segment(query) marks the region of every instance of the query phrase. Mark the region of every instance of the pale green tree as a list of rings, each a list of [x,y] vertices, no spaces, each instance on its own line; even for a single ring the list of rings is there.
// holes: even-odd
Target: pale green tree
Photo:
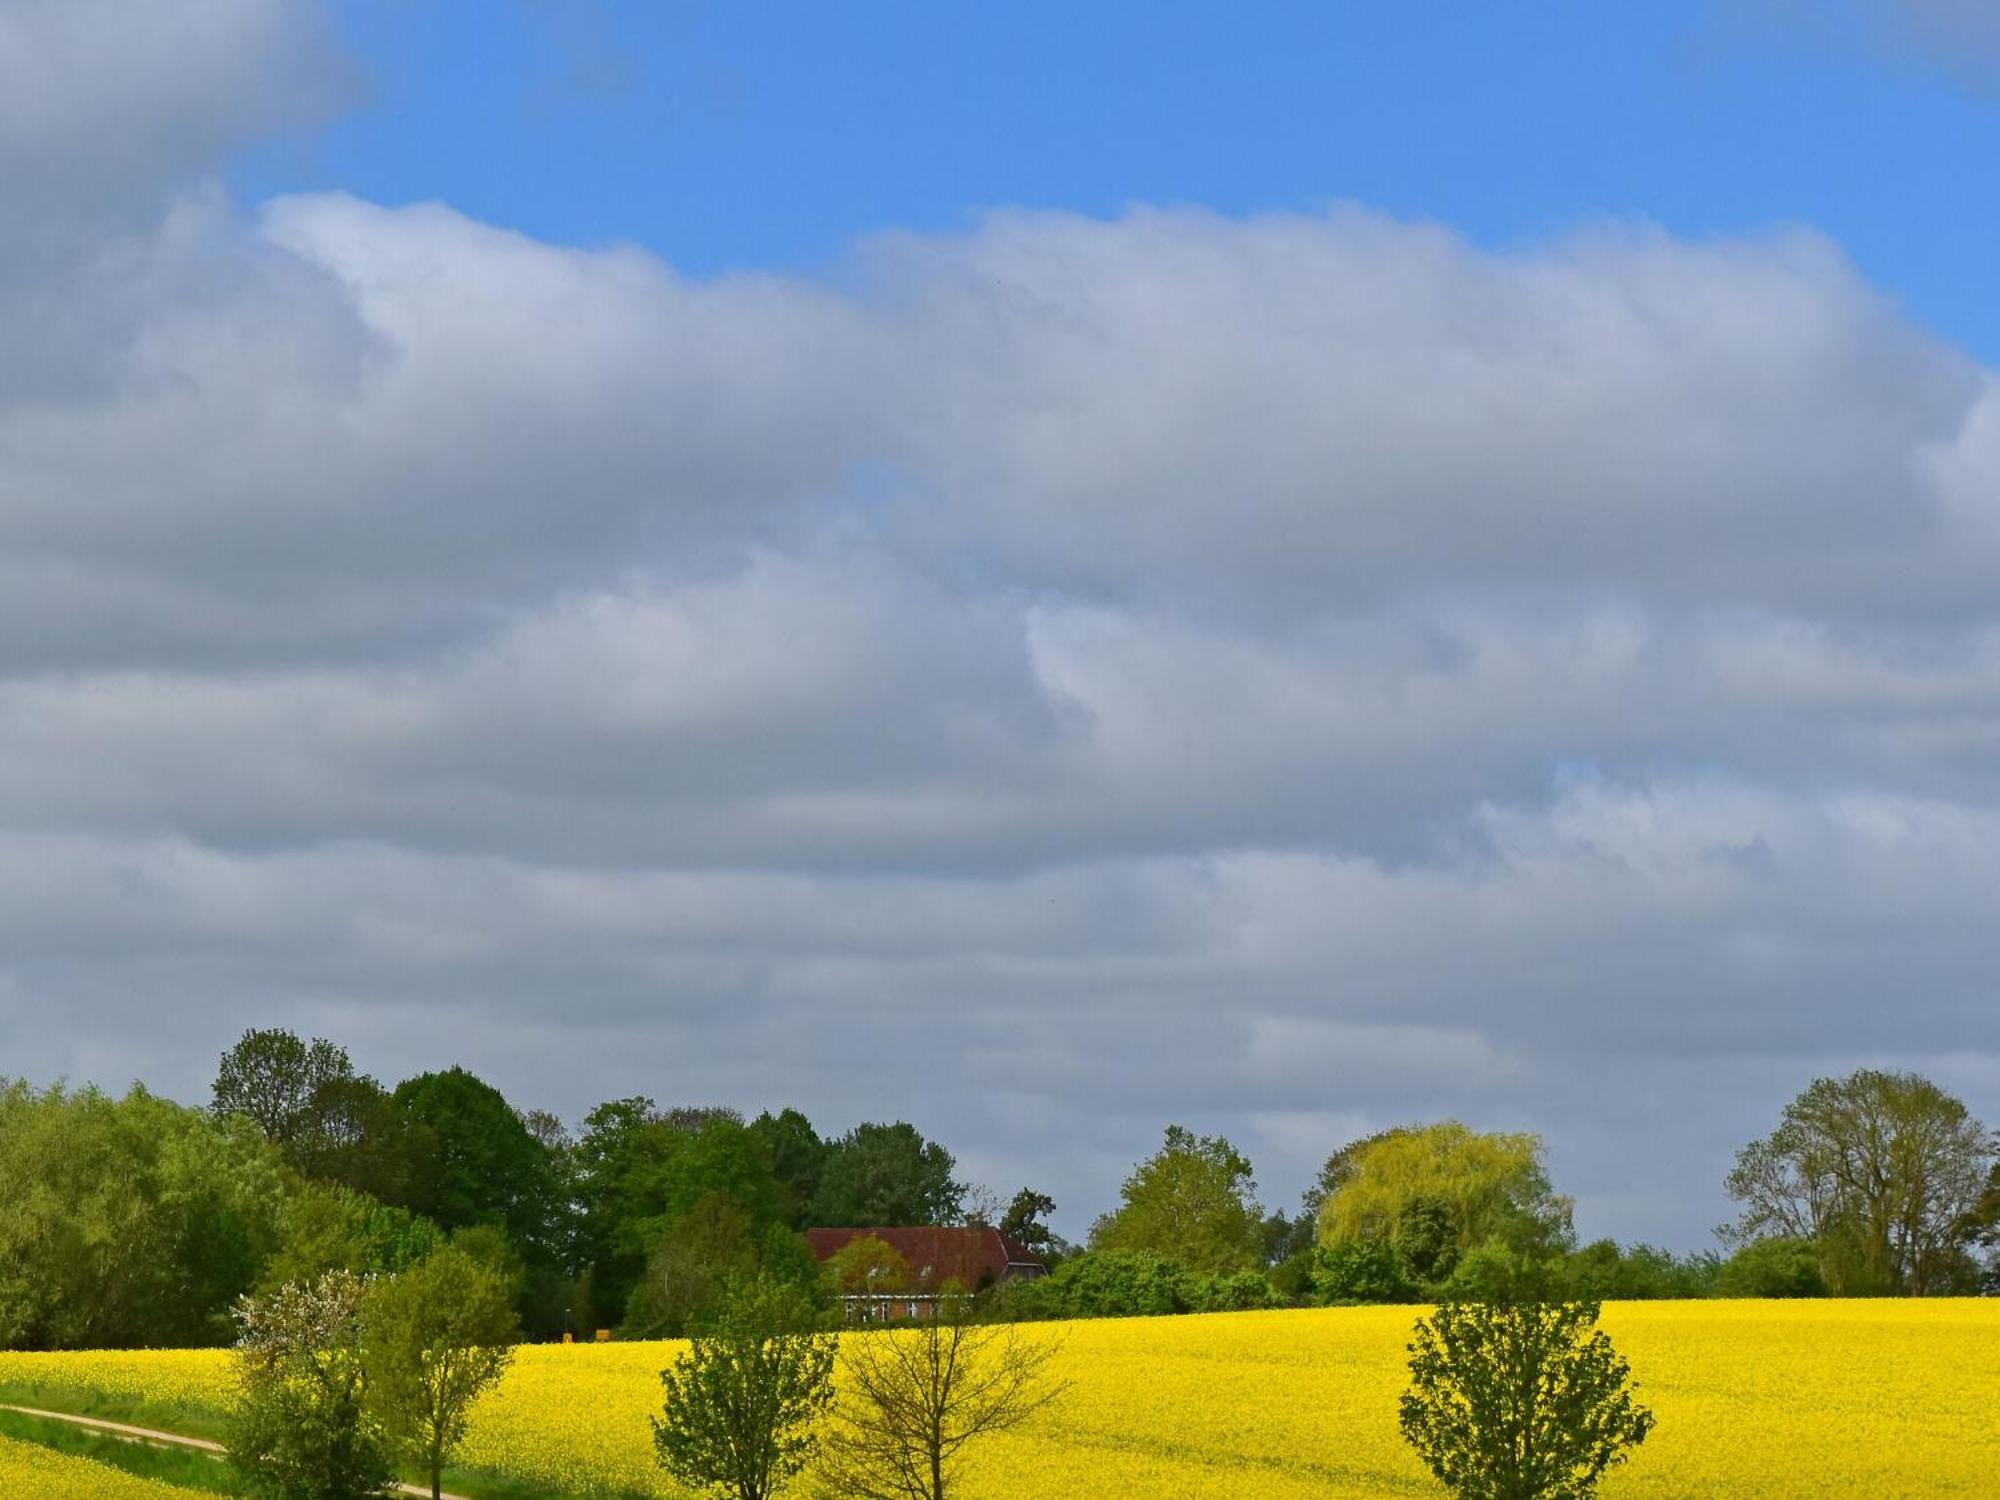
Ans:
[[[1148,1251],[1170,1259],[1198,1275],[1224,1274],[1257,1267],[1264,1259],[1266,1240],[1264,1214],[1256,1200],[1252,1164],[1223,1137],[1200,1137],[1178,1125],[1168,1127],[1161,1150],[1137,1166],[1122,1185],[1120,1207],[1094,1224],[1089,1240],[1092,1250]]]
[[[1553,1193],[1542,1160],[1542,1141],[1531,1133],[1477,1133],[1455,1120],[1385,1132],[1363,1143],[1342,1162],[1338,1180],[1319,1207],[1319,1243],[1331,1247],[1361,1241],[1410,1241],[1419,1229],[1429,1258],[1440,1261],[1448,1247],[1458,1255],[1495,1239],[1521,1250],[1562,1248],[1570,1242],[1570,1201]]]
[[[35,1088],[0,1083],[0,1347],[53,1348],[214,1345],[230,1342],[230,1305],[253,1286],[283,1236],[288,1200],[295,1187],[274,1149],[244,1120],[217,1121],[136,1087],[120,1099],[93,1089]]]
[[[464,1437],[473,1402],[502,1377],[520,1333],[508,1277],[455,1245],[446,1245],[409,1269],[371,1284],[362,1308],[362,1348],[368,1379],[368,1404],[393,1442],[426,1473],[434,1499],[441,1495],[443,1468]]]

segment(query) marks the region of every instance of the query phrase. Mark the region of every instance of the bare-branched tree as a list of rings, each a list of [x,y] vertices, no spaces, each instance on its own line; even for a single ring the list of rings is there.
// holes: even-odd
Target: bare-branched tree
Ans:
[[[1048,1370],[1059,1346],[1041,1332],[979,1322],[971,1298],[951,1293],[939,1298],[933,1313],[914,1326],[849,1336],[842,1345],[843,1379],[835,1420],[824,1439],[822,1477],[829,1493],[865,1500],[945,1500],[964,1449],[982,1437],[1020,1426],[1067,1390]]]

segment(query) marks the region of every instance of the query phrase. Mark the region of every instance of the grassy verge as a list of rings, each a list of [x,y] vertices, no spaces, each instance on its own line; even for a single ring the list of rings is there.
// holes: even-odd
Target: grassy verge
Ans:
[[[199,1492],[238,1497],[248,1493],[229,1465],[201,1452],[156,1446],[99,1433],[62,1422],[0,1410],[0,1436],[31,1443],[71,1456],[83,1458],[139,1476]]]
[[[153,1448],[98,1434],[64,1423],[0,1411],[0,1434],[88,1457],[137,1473],[224,1495],[245,1494],[227,1464],[198,1453]],[[211,1407],[147,1401],[77,1386],[0,1382],[0,1405],[18,1405],[146,1427],[173,1434],[222,1442],[227,1440],[227,1416]],[[583,1500],[579,1497],[555,1493],[538,1483],[480,1470],[447,1467],[444,1476],[444,1489],[474,1500]],[[205,1485],[119,1460],[127,1454],[158,1455],[162,1461],[185,1460],[189,1475],[207,1476]],[[399,1476],[408,1483],[425,1485],[429,1476],[407,1469]],[[612,1497],[616,1500],[638,1500],[642,1497]]]
[[[0,1405],[20,1405],[157,1429],[183,1436],[219,1441],[227,1439],[227,1417],[223,1412],[208,1406],[147,1401],[79,1386],[18,1382],[0,1382]]]

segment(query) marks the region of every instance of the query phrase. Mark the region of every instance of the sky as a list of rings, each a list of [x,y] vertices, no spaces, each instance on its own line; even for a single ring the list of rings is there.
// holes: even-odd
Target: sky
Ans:
[[[1866,1065],[1921,1069],[2000,1122],[2000,376],[2000,205],[1981,169],[2000,156],[2000,21],[1976,0],[1193,6],[563,4],[553,0],[0,0],[0,1072],[204,1098],[217,1054],[252,1024],[334,1037],[383,1080],[457,1063],[572,1121],[606,1097],[804,1109],[823,1129],[909,1118],[1001,1198],[1032,1183],[1078,1236],[1169,1122],[1226,1134],[1253,1159],[1266,1205],[1289,1208],[1326,1153],[1373,1128],[1440,1117],[1541,1133],[1582,1234],[1706,1248],[1732,1157],[1814,1076]]]

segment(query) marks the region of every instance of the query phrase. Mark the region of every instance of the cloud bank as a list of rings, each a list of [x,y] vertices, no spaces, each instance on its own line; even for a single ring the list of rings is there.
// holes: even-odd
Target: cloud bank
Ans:
[[[956,1146],[974,1177],[1050,1189],[1079,1230],[1169,1119],[1232,1134],[1286,1204],[1324,1153],[1358,1131],[1436,1114],[1545,1131],[1585,1231],[1701,1243],[1731,1151],[1816,1072],[1865,1060],[1922,1066],[2000,1116],[1989,892],[2000,882],[2000,379],[1905,317],[1809,230],[1696,243],[1621,224],[1505,255],[1355,206],[1245,219],[1137,207],[1113,221],[1010,211],[952,236],[881,235],[827,277],[684,276],[645,251],[546,245],[435,204],[391,208],[332,195],[235,206],[203,174],[245,135],[311,120],[349,83],[313,8],[218,0],[111,29],[73,4],[15,7],[0,27],[0,311],[0,694],[0,1039],[11,1072],[152,1081],[194,1099],[236,1029],[273,1022],[340,1036],[381,1075],[464,1060],[528,1103],[574,1114],[613,1094],[805,1108],[825,1126],[906,1115]]]

